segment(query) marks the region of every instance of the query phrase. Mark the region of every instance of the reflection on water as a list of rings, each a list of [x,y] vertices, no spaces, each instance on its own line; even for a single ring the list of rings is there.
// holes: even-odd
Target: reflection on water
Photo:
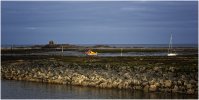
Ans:
[[[58,99],[60,98],[65,99],[79,99],[77,98],[86,99],[96,99],[94,98],[103,99],[111,99],[115,98],[119,99],[136,98],[136,99],[143,98],[154,98],[152,99],[159,98],[197,98],[197,95],[187,95],[181,94],[161,93],[145,93],[141,91],[135,90],[137,91],[128,90],[108,89],[93,88],[89,87],[73,86],[66,85],[52,84],[41,83],[31,82],[20,81],[8,80],[2,80],[1,83],[1,92],[2,94],[1,95],[3,99],[11,99],[15,98],[25,99],[29,99],[33,98],[38,99],[46,98],[47,99],[51,98]]]

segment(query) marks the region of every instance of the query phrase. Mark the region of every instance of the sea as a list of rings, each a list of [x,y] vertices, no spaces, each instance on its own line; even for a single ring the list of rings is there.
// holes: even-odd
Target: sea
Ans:
[[[119,47],[123,48],[121,47],[126,48],[162,48],[169,47],[169,44],[77,44],[75,45],[82,46],[90,46],[103,45],[112,47],[121,48]],[[198,44],[174,44],[171,46],[176,47],[194,47],[192,48],[197,47],[198,47]]]
[[[149,93],[141,91],[142,90],[131,90],[123,89],[125,90],[113,89],[106,89],[90,87],[74,86],[69,85],[53,84],[41,83],[24,81],[8,80],[1,80],[1,98],[4,99],[195,99],[199,97],[196,95],[190,95],[175,93],[171,93],[153,92]]]

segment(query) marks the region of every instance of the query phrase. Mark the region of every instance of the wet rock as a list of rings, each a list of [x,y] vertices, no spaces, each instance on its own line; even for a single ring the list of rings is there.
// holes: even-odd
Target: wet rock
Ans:
[[[160,87],[160,83],[156,82],[153,84],[157,87]]]
[[[173,89],[167,88],[166,87],[165,92],[169,92],[169,94],[172,90]]]
[[[169,88],[170,87],[172,86],[172,81],[171,80],[167,80],[164,82],[164,86]]]
[[[131,77],[130,73],[125,73],[124,76],[125,78],[130,79]]]
[[[144,87],[144,91],[147,92],[149,91],[149,85],[147,85]]]
[[[140,81],[136,79],[134,79],[132,83],[135,85],[140,85]],[[130,80],[129,83],[131,83]]]
[[[150,81],[149,80],[149,84],[152,85],[156,82],[155,81],[154,79]]]
[[[179,89],[177,85],[176,84],[172,90],[172,92],[176,93],[176,91],[177,93]]]
[[[156,85],[150,85],[149,90],[150,91],[156,91],[157,89]]]
[[[197,84],[197,81],[196,81],[192,79],[188,82],[191,84]]]
[[[141,77],[142,79],[142,81],[147,81],[147,77],[145,76]]]
[[[142,86],[144,86],[148,85],[148,82],[142,82]]]
[[[182,80],[186,78],[185,75],[183,75],[181,76]]]
[[[168,69],[172,72],[176,71],[175,70],[175,67],[171,67]]]
[[[154,67],[153,70],[155,71],[157,71],[161,68],[157,67]]]
[[[177,83],[178,85],[182,85],[182,81],[178,80]]]
[[[187,94],[194,94],[194,89],[188,89],[187,92]]]
[[[192,87],[192,85],[190,84],[188,84],[186,85],[187,89],[191,89]]]
[[[136,91],[137,90],[141,90],[143,88],[140,86],[135,86]]]

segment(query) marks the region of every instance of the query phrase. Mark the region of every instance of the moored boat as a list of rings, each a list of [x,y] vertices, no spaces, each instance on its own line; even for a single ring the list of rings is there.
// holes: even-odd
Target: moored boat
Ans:
[[[177,56],[177,53],[173,51],[175,50],[172,49],[172,34],[171,34],[169,46],[168,52],[167,56]]]

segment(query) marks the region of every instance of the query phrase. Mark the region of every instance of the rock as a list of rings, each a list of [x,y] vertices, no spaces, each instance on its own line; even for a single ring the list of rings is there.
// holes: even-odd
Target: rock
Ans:
[[[132,77],[131,76],[129,73],[125,73],[124,76],[124,77],[128,79]]]
[[[168,69],[172,72],[176,71],[175,70],[175,67],[171,67]]]
[[[149,85],[147,85],[144,87],[144,91],[147,92],[149,91]]]
[[[157,87],[160,87],[160,83],[156,82],[153,84]]]
[[[171,80],[167,80],[164,82],[164,86],[167,87],[171,87],[172,85],[172,81]]]
[[[192,85],[190,84],[185,85],[187,86],[187,89],[191,89],[192,87]]]
[[[166,88],[165,91],[166,92],[171,92],[171,89],[170,88]]]
[[[118,82],[117,81],[113,81],[112,85],[114,88],[118,87]]]
[[[172,90],[173,93],[174,91],[174,93],[178,91],[179,89],[177,85],[176,84]]]
[[[173,85],[177,85],[177,81],[173,81]]]
[[[179,86],[179,90],[183,92],[185,92],[185,87],[183,86]]]
[[[159,82],[161,85],[164,85],[164,80],[162,79],[160,79]]]
[[[155,81],[154,79],[150,81],[149,80],[149,84],[152,85],[156,82]]]
[[[146,76],[142,76],[144,77],[141,77],[143,81],[147,81],[147,77]]]
[[[188,81],[189,80],[184,80],[184,85],[186,86],[188,83],[189,85]]]
[[[140,81],[136,79],[135,79],[131,82],[135,85],[140,85]]]
[[[188,89],[187,92],[187,94],[194,94],[194,89]]]
[[[103,82],[105,83],[101,83],[99,86],[99,87],[104,88],[107,86],[107,82]]]
[[[153,69],[154,71],[158,71],[159,69],[159,67],[154,67]]]
[[[182,83],[179,79],[177,82],[178,85],[182,85]]]
[[[143,88],[140,86],[135,86],[135,89],[140,90]]]
[[[185,75],[182,75],[181,78],[184,79],[185,79]]]
[[[144,86],[148,85],[148,82],[142,82],[142,86]]]
[[[150,85],[149,90],[150,91],[156,91],[157,89],[156,85]]]
[[[188,82],[191,84],[196,84],[198,82],[192,79]]]
[[[118,88],[121,89],[123,88],[123,84],[122,83],[118,85]],[[100,83],[100,85],[101,85],[101,84]]]

